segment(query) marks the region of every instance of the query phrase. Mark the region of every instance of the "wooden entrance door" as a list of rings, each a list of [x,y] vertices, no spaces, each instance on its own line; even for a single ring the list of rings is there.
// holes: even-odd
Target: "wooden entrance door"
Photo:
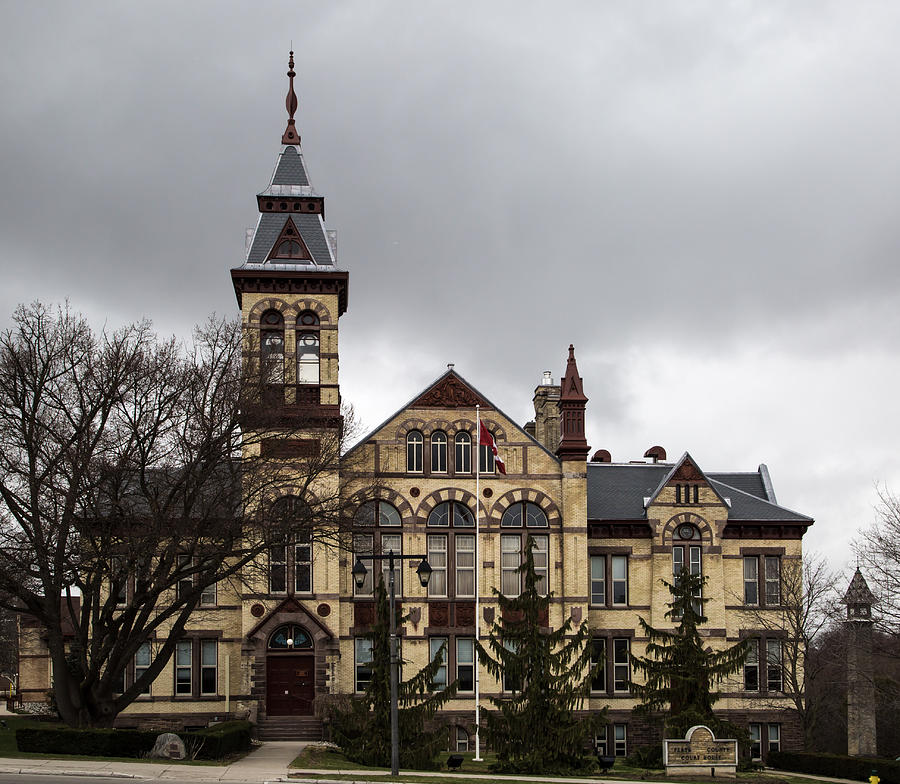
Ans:
[[[296,655],[292,656],[267,656],[267,693],[266,712],[267,716],[308,715],[313,714],[313,700],[315,696],[314,655]]]

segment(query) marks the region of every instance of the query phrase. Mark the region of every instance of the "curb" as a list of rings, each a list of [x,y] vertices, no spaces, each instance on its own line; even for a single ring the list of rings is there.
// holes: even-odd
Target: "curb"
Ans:
[[[0,767],[0,773],[9,774],[55,776],[76,776],[96,778],[144,779],[144,777],[133,774],[119,772],[115,772],[82,770],[60,770],[49,768],[4,768]]]

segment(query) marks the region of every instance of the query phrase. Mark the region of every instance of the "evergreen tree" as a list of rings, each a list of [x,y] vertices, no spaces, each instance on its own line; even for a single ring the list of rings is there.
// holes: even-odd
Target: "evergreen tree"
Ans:
[[[643,701],[636,709],[636,713],[653,714],[665,712],[665,732],[667,737],[683,737],[686,730],[697,724],[706,724],[718,737],[733,737],[744,734],[730,723],[716,718],[712,707],[719,695],[712,687],[741,669],[747,654],[747,647],[743,641],[718,652],[708,648],[697,628],[709,620],[703,613],[703,606],[709,600],[701,597],[706,578],[684,569],[671,583],[663,580],[673,597],[664,616],[678,625],[672,630],[655,628],[639,617],[640,624],[649,639],[644,657],[632,657],[633,668],[644,676],[644,684],[630,683],[631,692]]]
[[[533,555],[533,540],[528,537],[524,562],[519,569],[525,588],[517,598],[507,598],[494,588],[500,607],[500,617],[495,621],[486,646],[478,645],[479,659],[489,673],[513,691],[514,695],[490,699],[497,710],[485,713],[483,723],[488,742],[498,755],[495,770],[528,773],[563,772],[594,767],[594,760],[585,754],[599,729],[605,725],[605,708],[600,712],[578,714],[589,694],[592,675],[590,636],[586,620],[573,633],[571,616],[559,628],[548,633],[541,630],[541,619],[549,607],[551,595],[540,596]]]
[[[335,741],[349,760],[370,766],[391,767],[390,684],[390,626],[389,605],[383,579],[380,579],[375,598],[376,605],[375,622],[371,632],[366,637],[372,641],[371,677],[363,697],[352,700],[348,708],[336,711],[332,721]],[[447,653],[442,650],[441,654],[408,680],[398,682],[399,767],[410,769],[437,769],[437,755],[447,747],[447,726],[434,726],[434,717],[437,710],[456,694],[456,683],[447,684],[443,690],[436,689],[435,678]]]

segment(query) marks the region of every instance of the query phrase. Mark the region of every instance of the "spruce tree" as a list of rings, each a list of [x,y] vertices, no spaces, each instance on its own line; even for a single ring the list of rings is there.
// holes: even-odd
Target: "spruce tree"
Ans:
[[[639,622],[649,640],[644,657],[632,657],[633,668],[644,676],[644,683],[631,682],[631,693],[643,701],[634,711],[643,714],[664,714],[665,737],[682,737],[691,726],[705,723],[718,736],[734,737],[737,730],[733,725],[717,718],[712,707],[720,695],[712,689],[724,679],[740,670],[746,658],[747,648],[743,641],[718,651],[710,649],[697,628],[709,620],[703,613],[703,606],[709,600],[701,597],[706,578],[684,569],[672,582],[662,581],[670,591],[672,599],[664,616],[678,625],[672,630],[654,628],[639,616]]]
[[[549,607],[551,595],[540,596],[532,551],[534,541],[528,537],[524,563],[519,567],[525,587],[517,598],[507,598],[494,588],[500,607],[500,617],[495,621],[486,646],[478,645],[479,660],[490,674],[513,691],[513,695],[490,698],[497,711],[485,712],[483,723],[488,742],[498,755],[494,770],[535,774],[579,770],[595,766],[593,759],[585,754],[598,731],[605,723],[605,709],[592,714],[580,713],[589,694],[592,674],[590,636],[586,620],[573,633],[571,616],[557,629],[549,632],[541,631],[541,620]]]
[[[390,686],[390,624],[389,605],[383,579],[380,579],[375,596],[375,621],[371,632],[365,636],[372,641],[371,678],[363,696],[352,700],[346,709],[336,711],[332,719],[334,740],[349,760],[370,766],[391,767]],[[437,755],[447,747],[447,726],[434,726],[434,717],[437,710],[456,694],[456,682],[451,683],[441,690],[436,689],[435,678],[447,654],[443,652],[408,680],[398,682],[399,767],[410,769],[437,769]],[[397,620],[398,627],[405,618]]]

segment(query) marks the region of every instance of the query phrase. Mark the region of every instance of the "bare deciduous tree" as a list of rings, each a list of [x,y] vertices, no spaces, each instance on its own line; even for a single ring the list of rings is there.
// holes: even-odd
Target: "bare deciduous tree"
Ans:
[[[214,319],[196,330],[191,347],[158,339],[146,322],[96,334],[84,319],[64,308],[55,310],[36,304],[16,310],[13,327],[0,336],[0,598],[0,603],[34,618],[44,629],[54,672],[54,694],[62,718],[72,726],[111,726],[117,714],[149,686],[169,660],[205,589],[223,581],[243,579],[273,544],[301,534],[333,543],[342,536],[345,503],[336,473],[343,446],[340,420],[305,419],[297,408],[263,405],[266,379],[243,362],[240,325]],[[151,665],[120,694],[115,686],[143,643],[156,639]],[[287,494],[300,500],[286,505],[273,514],[273,500]],[[74,640],[65,639],[65,628],[74,629]]]
[[[879,629],[895,635],[900,634],[900,498],[886,488],[878,488],[879,501],[876,507],[877,521],[860,532],[854,543],[854,549],[867,582],[878,601],[874,608],[873,617]]]
[[[820,635],[834,624],[836,619],[838,594],[836,576],[828,567],[824,557],[814,554],[804,556],[803,560],[785,559],[781,563],[780,603],[776,606],[744,607],[741,612],[742,621],[746,628],[760,631],[781,640],[783,695],[789,698],[803,734],[806,747],[810,748],[817,720],[820,714],[820,704],[811,694],[809,685],[817,676],[824,663],[822,659],[810,656],[810,652]],[[782,707],[780,699],[774,703]]]

